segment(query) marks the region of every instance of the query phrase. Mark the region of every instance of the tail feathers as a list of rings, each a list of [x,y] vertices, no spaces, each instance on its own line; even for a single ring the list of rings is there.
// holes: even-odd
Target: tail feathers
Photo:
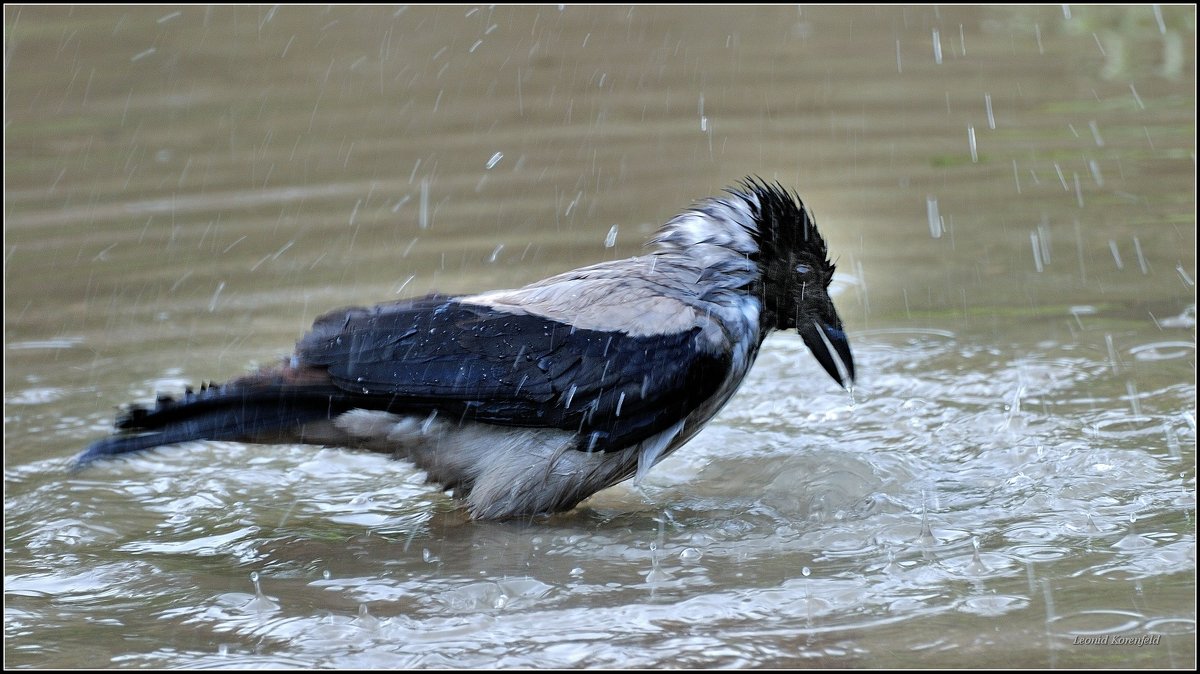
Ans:
[[[250,440],[273,437],[285,437],[306,422],[336,416],[350,407],[343,397],[329,387],[298,387],[256,383],[248,385],[236,383],[224,386],[205,386],[197,394],[189,388],[181,400],[160,396],[153,408],[133,406],[116,420],[118,433],[94,443],[76,458],[76,465],[81,466],[97,459],[161,446],[196,440]]]

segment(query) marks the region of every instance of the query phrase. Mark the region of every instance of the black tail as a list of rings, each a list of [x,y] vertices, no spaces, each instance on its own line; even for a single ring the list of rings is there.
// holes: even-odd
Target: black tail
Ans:
[[[76,465],[81,466],[99,458],[194,440],[251,440],[262,437],[285,436],[306,422],[336,416],[350,407],[343,397],[325,387],[301,387],[235,382],[228,385],[203,387],[198,394],[189,388],[181,400],[160,396],[153,408],[133,406],[116,420],[117,433],[94,443],[76,458]]]

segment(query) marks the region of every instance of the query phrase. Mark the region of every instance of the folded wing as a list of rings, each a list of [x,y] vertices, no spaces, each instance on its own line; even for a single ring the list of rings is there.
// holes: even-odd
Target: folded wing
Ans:
[[[463,420],[515,426],[558,428],[580,432],[579,449],[599,451],[628,447],[668,428],[712,395],[728,377],[730,357],[703,347],[699,326],[658,334],[631,336],[627,332],[581,329],[541,315],[509,313],[500,308],[463,303],[452,297],[433,296],[375,307],[340,310],[321,317],[297,346],[295,368],[321,372],[357,406],[400,412],[435,412]]]

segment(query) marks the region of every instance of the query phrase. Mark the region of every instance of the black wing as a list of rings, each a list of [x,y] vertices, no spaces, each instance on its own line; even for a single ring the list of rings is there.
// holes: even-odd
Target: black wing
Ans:
[[[600,451],[627,447],[670,427],[714,394],[728,375],[731,356],[702,348],[699,339],[700,328],[662,335],[633,337],[625,333],[581,329],[541,316],[512,314],[494,308],[464,304],[452,297],[433,296],[400,303],[336,311],[321,317],[297,346],[297,365],[325,369],[335,385],[363,406],[394,411],[439,411],[463,419],[504,425],[556,428],[580,432],[580,449]]]

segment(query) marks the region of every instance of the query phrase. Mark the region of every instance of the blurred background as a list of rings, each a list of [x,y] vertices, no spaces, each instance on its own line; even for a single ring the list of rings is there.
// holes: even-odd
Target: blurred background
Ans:
[[[4,8],[5,662],[14,667],[324,666],[329,667],[1049,667],[1195,667],[1195,319],[1196,313],[1195,8],[1190,6],[902,7],[474,7],[8,7]],[[850,335],[860,379],[851,395],[829,380],[793,334],[771,337],[746,385],[710,427],[639,483],[614,487],[567,514],[525,523],[473,523],[407,463],[336,449],[199,443],[71,472],[69,458],[109,430],[116,406],[203,381],[227,379],[286,354],[315,317],[331,309],[425,294],[518,286],[579,265],[638,254],[649,234],[678,211],[750,174],[797,189],[815,215],[838,265],[835,300]]]

